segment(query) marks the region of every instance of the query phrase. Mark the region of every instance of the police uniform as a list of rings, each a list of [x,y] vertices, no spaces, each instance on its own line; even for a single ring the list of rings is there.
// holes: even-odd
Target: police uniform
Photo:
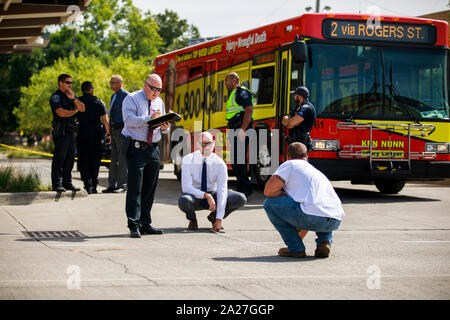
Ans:
[[[75,114],[79,122],[77,141],[77,146],[78,162],[81,178],[84,183],[84,188],[90,193],[96,193],[96,189],[98,182],[98,177],[101,158],[101,143],[102,137],[101,126],[101,122],[100,118],[106,114],[106,108],[104,103],[98,98],[90,94],[85,93],[79,100],[85,104],[85,112]]]
[[[226,120],[228,121],[228,127],[235,130],[240,129],[244,118],[245,111],[244,107],[249,106],[253,106],[253,96],[249,89],[242,86],[239,86],[231,92],[227,104]],[[238,137],[236,136],[233,142],[233,157],[232,168],[237,180],[237,191],[244,193],[247,196],[252,193],[252,188],[247,167],[248,161],[247,157],[248,147],[248,136],[245,140],[245,147],[246,153],[244,157],[245,163],[241,164],[237,161],[239,156],[238,151]],[[251,120],[246,130],[253,127],[253,120]]]
[[[305,119],[297,126],[289,130],[289,135],[288,140],[289,144],[295,142],[300,142],[304,144],[310,151],[312,144],[310,136],[310,132],[313,126],[316,119],[316,113],[315,108],[313,104],[306,99],[301,106],[297,106],[290,112],[289,117],[293,116],[298,115]]]
[[[72,111],[75,110],[74,100],[69,99],[65,93],[58,89],[50,98],[50,104],[53,116],[53,128],[52,133],[54,144],[54,153],[52,163],[52,168],[51,175],[53,190],[55,191],[62,186],[66,189],[73,189],[71,172],[74,164],[76,127],[75,116],[67,117],[61,117],[56,114],[56,109],[61,108]]]

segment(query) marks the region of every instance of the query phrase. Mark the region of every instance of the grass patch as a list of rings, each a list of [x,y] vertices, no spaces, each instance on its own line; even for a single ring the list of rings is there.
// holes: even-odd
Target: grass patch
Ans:
[[[50,191],[52,186],[46,186],[42,184],[41,179],[39,174],[35,168],[30,169],[25,173],[10,164],[7,166],[0,166],[0,192],[27,192]]]

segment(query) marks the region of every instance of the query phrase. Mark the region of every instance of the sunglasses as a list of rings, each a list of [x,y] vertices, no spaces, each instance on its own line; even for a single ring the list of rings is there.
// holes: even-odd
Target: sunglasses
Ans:
[[[72,82],[66,81],[63,82],[70,85],[72,84]]]
[[[153,91],[161,92],[162,90],[162,88],[158,88],[151,85],[146,82],[144,83]]]
[[[202,141],[201,146],[204,147],[208,146],[214,143],[212,142],[203,142]]]

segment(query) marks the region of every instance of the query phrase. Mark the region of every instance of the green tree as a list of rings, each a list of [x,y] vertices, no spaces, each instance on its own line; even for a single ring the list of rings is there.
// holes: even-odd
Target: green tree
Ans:
[[[159,31],[158,32],[162,38],[165,44],[163,48],[162,47],[162,52],[167,52],[179,49],[188,46],[188,40],[194,38],[199,38],[200,34],[198,28],[192,25],[188,24],[186,19],[181,19],[176,12],[167,9],[162,13],[155,15],[155,20],[159,27]]]
[[[124,79],[125,88],[129,91],[133,91],[142,89],[145,78],[150,72],[152,67],[147,64],[144,59],[138,60],[134,60],[129,57],[118,56],[108,68],[99,58],[91,56],[87,57],[82,54],[76,57],[72,54],[68,58],[60,59],[52,66],[43,68],[39,73],[32,75],[30,85],[22,87],[20,91],[21,95],[19,107],[14,108],[13,114],[17,117],[20,129],[26,134],[46,134],[50,133],[52,118],[52,114],[49,101],[53,92],[58,89],[57,78],[61,73],[66,73],[72,76],[73,86],[73,90],[77,96],[81,96],[81,83],[85,81],[91,81],[94,86],[94,94],[102,100],[109,109],[110,99],[112,92],[109,86],[109,81],[112,74],[120,74]]]
[[[30,82],[30,78],[33,73],[37,73],[45,64],[41,49],[35,49],[31,55],[0,55],[0,106],[1,110],[0,115],[0,136],[7,132],[14,131],[17,127],[17,123],[16,119],[12,113],[13,109],[17,106],[20,96],[20,87],[28,85]]]

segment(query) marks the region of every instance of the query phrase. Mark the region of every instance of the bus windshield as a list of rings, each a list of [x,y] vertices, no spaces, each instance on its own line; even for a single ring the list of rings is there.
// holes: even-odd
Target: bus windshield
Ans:
[[[324,116],[341,117],[348,119],[358,118],[412,120],[417,121],[423,119],[449,119],[447,71],[447,52],[443,49],[429,49],[359,46],[355,45],[342,45],[316,44],[312,43],[310,47],[311,51],[306,64],[306,84],[310,91],[310,99],[316,108],[317,114]]]

